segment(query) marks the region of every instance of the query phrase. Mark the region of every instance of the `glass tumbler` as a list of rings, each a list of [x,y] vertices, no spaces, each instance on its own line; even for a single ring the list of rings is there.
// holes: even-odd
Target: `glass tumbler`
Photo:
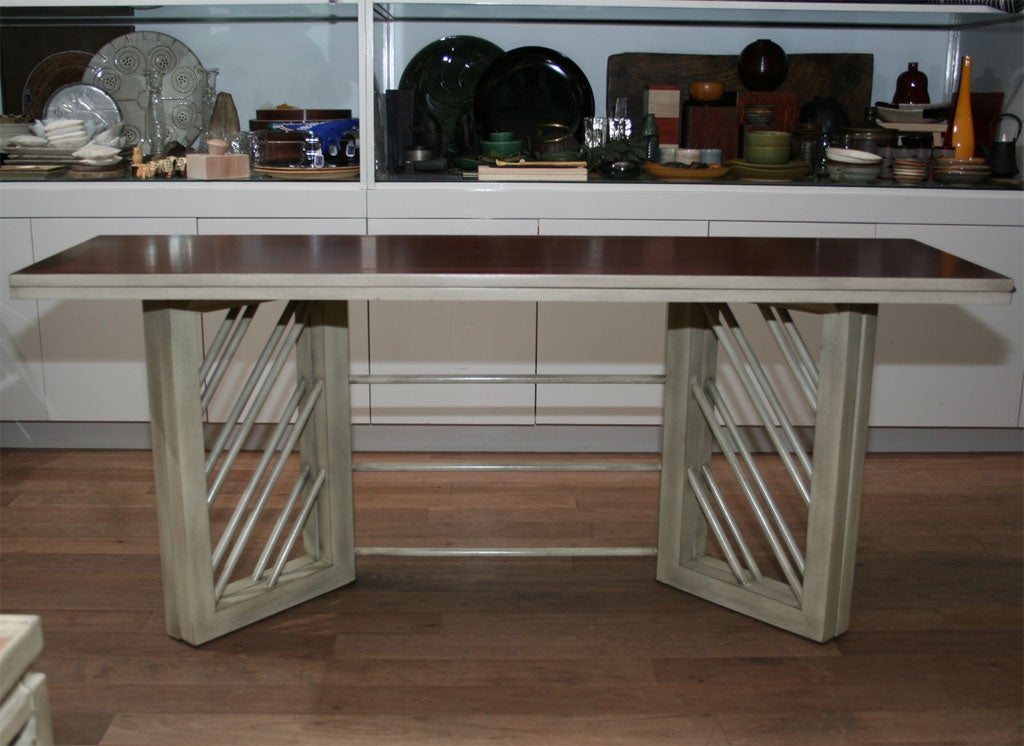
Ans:
[[[594,148],[603,147],[607,141],[606,119],[603,117],[584,117],[584,142],[587,148]]]

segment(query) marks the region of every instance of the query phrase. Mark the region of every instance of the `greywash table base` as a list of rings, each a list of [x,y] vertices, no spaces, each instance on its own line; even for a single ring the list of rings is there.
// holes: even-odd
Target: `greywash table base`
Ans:
[[[102,236],[11,275],[14,298],[143,300],[143,306],[167,627],[170,635],[197,645],[354,580],[356,555],[390,550],[354,547],[350,383],[481,381],[519,383],[664,382],[664,400],[657,577],[660,581],[810,639],[825,642],[848,629],[878,303],[1006,303],[1014,290],[1009,279],[912,240],[577,237]],[[595,301],[667,304],[665,376],[349,376],[348,300]],[[815,419],[814,439],[809,449],[797,438],[788,409],[729,306],[733,303],[756,303],[781,352],[791,381]],[[790,500],[769,483],[739,434],[730,400],[717,385],[718,347],[726,353],[788,476]],[[236,384],[223,423],[209,444],[203,438],[208,411],[263,301],[288,301],[256,360]],[[297,366],[265,452],[240,474],[238,455],[291,358]],[[822,316],[821,347],[814,355],[789,315],[792,307]],[[218,331],[205,343],[202,316],[228,309]],[[723,453],[725,477],[711,468],[713,446]],[[584,464],[549,464],[518,468],[586,469]],[[608,554],[644,554],[647,548],[618,548]],[[364,471],[394,468],[384,464],[359,464]],[[600,469],[638,469],[635,464],[611,464]],[[298,450],[300,466],[289,466],[289,456]]]

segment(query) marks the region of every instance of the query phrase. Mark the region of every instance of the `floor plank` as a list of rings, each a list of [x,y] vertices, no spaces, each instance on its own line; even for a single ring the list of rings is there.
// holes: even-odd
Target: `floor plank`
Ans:
[[[46,648],[36,664],[49,678],[56,736],[60,744],[346,744],[422,746],[465,744],[725,745],[954,744],[1013,746],[1024,743],[1024,461],[1021,454],[870,455],[867,460],[851,631],[826,645],[812,643],[675,591],[653,580],[654,558],[431,558],[359,557],[357,582],[196,649],[164,634],[150,456],[140,451],[0,451],[0,611],[42,615]],[[357,542],[362,545],[646,545],[655,541],[657,516],[656,474],[357,474],[356,484]],[[359,454],[363,460],[423,459],[423,455]]]

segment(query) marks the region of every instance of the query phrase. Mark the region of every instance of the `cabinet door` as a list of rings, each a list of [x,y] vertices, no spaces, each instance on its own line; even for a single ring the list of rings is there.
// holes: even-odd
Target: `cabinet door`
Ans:
[[[369,307],[369,366],[371,374],[395,375],[418,374],[531,374],[535,372],[536,303],[470,302],[370,302]],[[533,424],[536,388],[531,384],[454,383],[449,384],[385,383],[371,385],[371,420],[376,424],[416,423]],[[405,234],[411,233],[497,235],[536,234],[536,221],[438,220],[371,221],[378,233]]]
[[[369,308],[370,350],[370,372],[375,375],[440,374],[465,375],[532,374],[535,369],[536,304],[507,302],[371,302]],[[532,424],[534,420],[534,388],[533,384],[467,383],[436,384],[424,383],[376,383],[372,385],[371,402],[372,421],[376,424],[415,423]]]
[[[49,419],[60,421],[147,421],[149,416],[142,323],[141,304],[135,301],[89,301],[39,301],[42,358],[46,387],[46,405]],[[195,220],[191,218],[161,219],[101,219],[82,218],[78,219],[32,219],[33,242],[37,260],[59,252],[93,236],[104,234],[136,234],[155,235],[195,233]]]
[[[0,420],[46,420],[46,411],[37,304],[35,300],[11,300],[9,289],[9,275],[33,262],[32,236],[30,221],[26,219],[1,219],[0,224],[0,244],[3,248],[3,270],[0,291]]]
[[[540,374],[642,375],[661,374],[664,370],[665,304],[637,303],[540,303],[538,311],[537,367]],[[537,423],[548,424],[658,425],[661,420],[662,388],[659,384],[632,383],[540,384],[537,393]],[[540,220],[540,234],[545,235],[591,235],[702,236],[707,234],[707,221],[657,220],[545,220]]]
[[[323,235],[362,235],[366,222],[361,219],[199,219],[198,234],[267,235],[318,234]],[[263,303],[251,325],[251,331],[241,343],[220,388],[223,393],[214,397],[208,410],[210,422],[222,422],[235,399],[229,392],[237,392],[263,349],[263,345],[284,308],[284,302]],[[366,374],[369,370],[369,348],[366,301],[349,303],[350,367],[352,374]],[[258,422],[276,422],[295,377],[295,361],[290,359],[281,375],[283,385],[277,387],[258,418]],[[358,384],[351,387],[352,422],[364,423],[369,421],[369,385]],[[207,346],[217,331],[226,313],[205,313],[203,320],[204,338]]]
[[[1024,228],[911,225],[879,225],[879,237],[914,238],[1013,278],[1017,291],[1009,305],[985,306],[891,305],[880,308],[871,417],[872,426],[968,427],[1019,427],[1024,373],[1024,306],[1020,290],[1024,285]]]

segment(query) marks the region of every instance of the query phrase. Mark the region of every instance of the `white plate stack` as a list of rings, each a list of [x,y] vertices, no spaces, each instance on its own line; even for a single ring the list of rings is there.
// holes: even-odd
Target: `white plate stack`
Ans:
[[[49,147],[67,149],[78,148],[88,143],[90,139],[83,120],[79,119],[57,119],[45,124],[45,137]]]

